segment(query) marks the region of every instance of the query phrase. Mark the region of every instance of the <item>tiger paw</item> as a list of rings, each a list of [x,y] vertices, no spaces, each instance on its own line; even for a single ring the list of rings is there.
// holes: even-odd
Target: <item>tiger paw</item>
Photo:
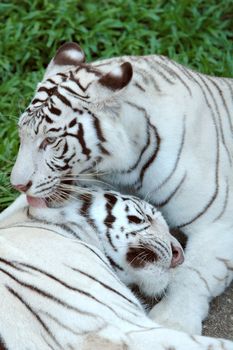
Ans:
[[[157,323],[165,327],[184,332],[191,334],[200,335],[202,331],[202,321],[200,316],[197,312],[189,310],[181,303],[177,305],[172,304],[169,299],[165,297],[162,301],[155,305],[149,313],[148,316],[152,319]]]

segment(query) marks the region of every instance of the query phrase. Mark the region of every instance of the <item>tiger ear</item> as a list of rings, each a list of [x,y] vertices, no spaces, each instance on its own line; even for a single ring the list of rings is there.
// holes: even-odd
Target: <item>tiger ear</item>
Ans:
[[[54,75],[59,72],[60,73],[61,71],[61,73],[65,71],[69,68],[76,67],[84,62],[85,62],[85,55],[83,51],[77,43],[72,42],[68,42],[68,43],[63,44],[57,51],[55,55],[49,64],[45,72],[43,80],[47,79],[50,76]]]
[[[114,93],[119,91],[126,87],[130,82],[132,78],[133,74],[133,70],[132,65],[128,62],[124,62],[124,63],[116,67],[111,71],[110,72],[103,75],[96,81],[91,85],[91,89],[94,90],[92,95],[95,95],[99,101],[107,99],[112,97]]]

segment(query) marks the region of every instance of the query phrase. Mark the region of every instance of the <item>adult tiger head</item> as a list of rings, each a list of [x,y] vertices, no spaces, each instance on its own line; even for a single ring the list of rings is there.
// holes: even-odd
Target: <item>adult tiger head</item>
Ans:
[[[48,66],[42,82],[38,84],[36,93],[29,106],[20,118],[19,123],[20,146],[17,158],[11,174],[11,183],[17,189],[27,194],[29,203],[35,206],[44,206],[47,199],[54,200],[60,200],[65,197],[71,188],[70,184],[78,174],[84,177],[86,173],[114,169],[114,162],[110,161],[112,153],[114,153],[115,164],[119,169],[119,162],[123,165],[126,158],[125,146],[128,147],[127,158],[132,147],[128,144],[125,130],[118,121],[116,117],[120,114],[120,106],[118,102],[125,92],[133,74],[132,65],[128,62],[120,63],[111,69],[108,65],[101,69],[94,65],[84,63],[85,59],[84,53],[76,43],[67,43],[60,48]]]

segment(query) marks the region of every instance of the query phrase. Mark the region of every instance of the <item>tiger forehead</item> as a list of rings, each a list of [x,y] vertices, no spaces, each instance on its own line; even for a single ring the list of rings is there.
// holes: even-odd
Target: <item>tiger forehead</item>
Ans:
[[[57,127],[55,126],[60,126],[61,123],[57,123],[56,121],[53,121],[52,125],[47,123],[46,120],[45,116],[43,116],[43,113],[39,116],[35,114],[31,113],[30,114],[26,113],[24,113],[21,117],[18,123],[18,128],[20,136],[30,136],[32,137],[37,135],[38,136],[46,134],[51,128],[52,127],[53,129]]]

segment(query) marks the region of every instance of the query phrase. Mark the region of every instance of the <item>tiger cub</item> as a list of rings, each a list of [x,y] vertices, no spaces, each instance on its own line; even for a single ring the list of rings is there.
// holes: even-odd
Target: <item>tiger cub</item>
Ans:
[[[39,208],[30,206],[28,210],[28,218],[34,219],[61,226],[66,231],[68,236],[79,239],[87,243],[96,245],[106,256],[120,279],[127,285],[132,285],[136,284],[144,295],[152,297],[157,297],[162,295],[169,283],[174,268],[184,262],[184,257],[182,248],[178,241],[169,232],[168,227],[160,212],[155,209],[155,207],[138,198],[98,187],[94,187],[77,196],[77,199],[72,199],[68,201],[61,207],[51,207]]]

